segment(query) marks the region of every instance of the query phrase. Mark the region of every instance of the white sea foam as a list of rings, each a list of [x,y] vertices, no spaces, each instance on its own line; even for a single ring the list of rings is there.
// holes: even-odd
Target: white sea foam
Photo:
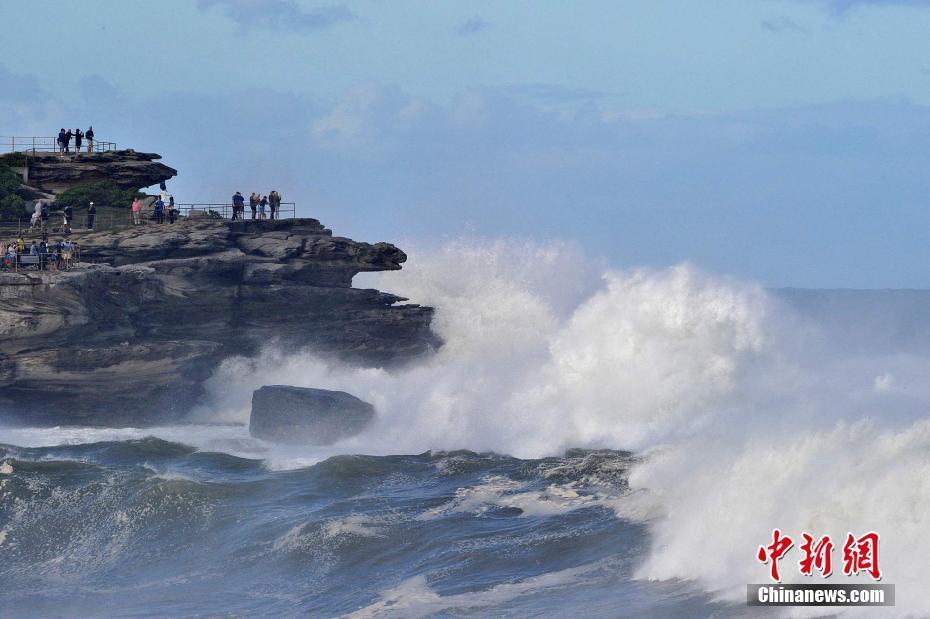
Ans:
[[[642,457],[632,464],[631,493],[623,497],[591,496],[560,485],[533,491],[492,478],[423,516],[430,519],[460,512],[479,512],[491,505],[525,509],[573,509],[592,500],[612,506],[620,517],[649,522],[654,544],[637,572],[640,578],[692,580],[730,600],[741,601],[746,583],[763,581],[765,574],[754,553],[777,526],[796,537],[804,530],[841,538],[848,532],[880,531],[885,582],[898,584],[896,614],[930,615],[930,598],[920,595],[924,559],[930,551],[930,409],[930,351],[871,352],[829,340],[824,324],[813,324],[757,285],[709,275],[687,264],[664,270],[607,271],[599,278],[579,252],[567,246],[457,242],[432,255],[412,255],[403,272],[371,276],[370,284],[437,307],[434,328],[446,343],[432,359],[399,372],[331,366],[309,353],[285,356],[270,345],[259,359],[227,361],[211,382],[212,404],[201,412],[204,419],[241,424],[141,430],[0,430],[0,442],[32,446],[152,436],[268,460],[271,469],[304,466],[336,453],[417,453],[430,449],[492,450],[523,457],[554,455],[569,447],[600,447],[635,450]],[[266,384],[288,384],[345,390],[375,404],[377,422],[364,434],[327,449],[280,448],[248,439],[246,424],[252,390]],[[402,585],[360,616],[406,610],[407,617],[453,607],[463,600],[442,598],[416,578]],[[905,329],[886,324],[889,333],[928,328],[910,315]],[[280,541],[287,547],[308,535],[298,526]],[[337,535],[359,523],[333,523]],[[799,578],[789,562],[783,570],[788,580]]]
[[[342,536],[371,537],[382,537],[385,535],[381,525],[384,521],[370,516],[359,514],[353,514],[345,517],[326,521],[323,526],[323,532],[326,537],[331,538],[336,538]]]
[[[591,584],[592,575],[605,567],[604,561],[591,564],[552,572],[511,583],[500,584],[482,591],[443,596],[432,590],[424,576],[418,576],[405,580],[395,587],[382,592],[379,600],[372,604],[347,615],[348,619],[360,619],[399,617],[410,619],[432,616],[450,609],[466,609],[470,610],[487,609],[506,604],[511,601],[545,591],[556,591],[582,583]]]
[[[420,515],[420,520],[431,520],[452,514],[463,513],[480,514],[493,507],[499,507],[519,509],[521,516],[546,516],[560,514],[577,509],[603,504],[612,504],[608,498],[599,494],[586,492],[582,493],[572,484],[552,484],[542,490],[527,490],[525,484],[503,476],[493,475],[484,478],[481,484],[471,487],[459,488],[450,502],[430,509]]]
[[[283,356],[270,347],[258,361],[229,361],[215,379],[213,415],[226,420],[246,420],[251,390],[264,384],[279,383],[345,390],[374,403],[379,415],[372,429],[335,447],[344,453],[416,453],[430,448],[491,450],[523,457],[558,454],[567,447],[603,447],[634,450],[644,456],[633,468],[629,496],[608,499],[620,516],[650,523],[654,545],[638,572],[640,578],[692,580],[737,602],[746,583],[761,581],[766,576],[754,553],[777,526],[798,536],[805,530],[841,538],[849,531],[880,531],[886,582],[898,583],[898,613],[930,614],[930,598],[920,597],[923,557],[930,555],[930,539],[921,533],[930,526],[929,351],[867,352],[827,338],[828,325],[814,324],[759,286],[707,274],[687,264],[664,270],[607,271],[598,285],[579,253],[565,246],[541,248],[512,243],[469,244],[460,241],[433,255],[414,255],[403,272],[382,275],[369,283],[437,307],[434,328],[447,343],[431,360],[398,373],[333,367],[308,354]],[[452,503],[426,515],[432,518],[450,510],[480,510],[482,505],[517,503],[518,489],[481,487],[463,491]]]

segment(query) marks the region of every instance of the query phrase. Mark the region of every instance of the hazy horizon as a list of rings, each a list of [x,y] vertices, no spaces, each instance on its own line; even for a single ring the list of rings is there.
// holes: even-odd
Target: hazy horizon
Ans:
[[[568,242],[615,268],[661,267],[687,261],[703,269],[778,287],[855,288],[929,288],[927,172],[930,157],[930,63],[918,54],[930,23],[930,3],[912,0],[728,0],[717,2],[586,3],[583,7],[549,3],[416,3],[202,0],[197,2],[64,4],[49,2],[0,6],[7,30],[69,41],[65,55],[55,46],[26,46],[21,36],[0,42],[0,135],[53,135],[60,126],[94,126],[99,139],[159,154],[180,173],[168,186],[180,203],[226,200],[235,191],[277,191],[339,234],[363,240],[423,245],[470,237]]]

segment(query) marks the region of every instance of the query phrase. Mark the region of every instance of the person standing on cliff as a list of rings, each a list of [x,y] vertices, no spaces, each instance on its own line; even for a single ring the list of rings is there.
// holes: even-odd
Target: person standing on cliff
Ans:
[[[70,153],[70,143],[73,136],[71,129],[68,129],[66,132],[64,137],[65,153]]]
[[[85,132],[84,136],[87,141],[87,152],[93,152],[93,146],[94,134],[93,127],[89,126],[88,130]]]
[[[279,193],[275,190],[272,190],[269,194],[268,198],[270,207],[270,219],[275,220],[280,207],[281,198]]]
[[[132,221],[134,225],[140,225],[140,216],[142,205],[140,200],[137,196],[133,201],[131,207],[132,217]]]
[[[163,200],[159,197],[156,201],[154,205],[154,211],[155,215],[156,223],[160,224],[164,223],[164,216],[165,204]]]
[[[74,132],[75,146],[75,150],[76,154],[80,154],[81,150],[82,143],[82,139],[84,135],[78,127]]]
[[[87,219],[86,226],[88,230],[93,230],[94,226],[94,222],[96,213],[96,208],[93,202],[90,202],[87,213]]]
[[[175,201],[173,196],[169,196],[168,211],[168,218],[169,224],[175,224],[177,215],[177,210],[175,205]]]
[[[70,205],[66,205],[64,209],[64,224],[66,229],[70,230],[70,225],[73,220],[73,209]]]
[[[65,152],[65,140],[66,134],[64,128],[61,128],[58,137],[57,141],[59,146],[59,152],[60,156],[63,156]]]
[[[249,200],[250,207],[252,214],[252,220],[255,220],[256,218],[257,207],[259,202],[259,197],[256,191],[251,193]]]
[[[236,191],[232,198],[233,208],[233,212],[232,219],[234,220],[239,219],[239,214],[242,213],[244,214],[244,198],[241,193],[242,192]]]

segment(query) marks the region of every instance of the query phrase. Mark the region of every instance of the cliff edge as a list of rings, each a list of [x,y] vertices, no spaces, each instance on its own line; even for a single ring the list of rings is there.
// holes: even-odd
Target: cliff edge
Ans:
[[[86,262],[69,271],[0,272],[0,421],[37,425],[145,426],[182,420],[203,395],[203,383],[226,358],[236,355],[254,356],[267,342],[289,351],[308,349],[334,360],[371,367],[395,367],[433,350],[441,344],[430,328],[433,308],[401,303],[407,299],[373,290],[350,287],[357,272],[399,270],[407,255],[388,243],[369,244],[335,236],[315,219],[239,222],[191,218],[172,225],[143,225],[128,230],[82,234],[77,238]]]
[[[157,184],[178,175],[176,170],[160,162],[161,156],[155,153],[145,153],[128,150],[71,154],[63,157],[55,153],[31,153],[24,164],[13,164],[13,168],[21,175],[27,192],[31,195],[59,194],[68,189],[84,184],[106,181],[122,189],[137,189]]]

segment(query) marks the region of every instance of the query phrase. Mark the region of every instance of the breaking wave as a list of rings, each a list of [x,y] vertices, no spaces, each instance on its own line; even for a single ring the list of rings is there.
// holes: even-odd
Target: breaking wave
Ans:
[[[631,472],[630,484],[640,492],[613,503],[618,516],[648,523],[652,550],[636,569],[638,578],[692,580],[727,600],[742,601],[746,583],[763,580],[754,552],[775,527],[842,537],[849,531],[882,531],[886,581],[898,583],[898,609],[930,614],[930,599],[918,594],[921,562],[930,546],[921,532],[930,522],[930,436],[928,428],[930,393],[929,295],[916,292],[768,291],[754,284],[705,273],[687,263],[667,269],[598,272],[575,248],[559,245],[545,247],[500,241],[484,244],[456,242],[429,256],[414,256],[405,272],[377,276],[371,283],[437,307],[435,328],[447,344],[431,362],[397,373],[337,368],[311,356],[281,356],[270,348],[261,360],[229,362],[223,372],[250,377],[242,393],[217,394],[220,410],[245,420],[245,391],[272,382],[347,390],[376,404],[379,421],[369,432],[340,446],[345,450],[369,453],[415,452],[429,448],[490,450],[522,457],[543,457],[575,447],[631,450],[644,456]],[[482,504],[484,490],[464,490],[459,505]]]
[[[186,532],[215,537],[220,548],[236,547],[224,560],[264,568],[291,584],[283,589],[263,580],[253,588],[264,592],[238,609],[243,613],[300,608],[303,612],[363,616],[422,616],[440,614],[542,614],[555,608],[583,608],[603,617],[623,613],[742,615],[746,583],[763,582],[766,574],[754,554],[775,528],[843,537],[847,531],[880,531],[885,582],[897,584],[897,605],[889,614],[930,615],[930,598],[921,595],[921,570],[930,545],[923,532],[930,524],[930,318],[930,292],[769,291],[757,285],[703,272],[692,265],[623,271],[601,269],[572,246],[462,241],[412,257],[404,271],[357,279],[437,308],[434,328],[446,343],[431,360],[394,372],[341,367],[309,353],[283,355],[272,343],[259,358],[229,360],[210,381],[211,402],[196,414],[202,426],[153,431],[173,442],[157,444],[173,454],[163,462],[151,454],[111,463],[117,445],[144,445],[152,431],[59,429],[43,442],[29,431],[0,433],[0,440],[16,445],[0,455],[16,480],[42,466],[65,467],[49,480],[109,474],[97,495],[115,492],[107,531],[76,526],[67,548],[87,548],[80,570],[107,570],[106,556],[118,566],[128,544],[143,556],[167,551],[155,547],[159,525],[144,515],[168,510],[157,522],[184,520]],[[244,429],[252,390],[269,383],[345,390],[375,404],[378,418],[366,432],[328,449],[278,448],[249,438]],[[0,553],[34,524],[26,509],[0,512]],[[81,497],[50,485],[31,490],[47,498],[80,522]],[[336,592],[335,578],[354,577],[347,565],[363,556],[366,582],[353,598]],[[217,557],[211,563],[190,559],[189,581],[212,584]],[[54,544],[25,571],[65,569]],[[151,591],[183,591],[166,569]],[[288,571],[307,565],[326,566],[300,578]],[[258,505],[278,510],[280,520],[258,513]],[[801,579],[789,566],[785,581]],[[31,504],[19,494],[14,505]],[[164,497],[178,497],[169,510]]]

